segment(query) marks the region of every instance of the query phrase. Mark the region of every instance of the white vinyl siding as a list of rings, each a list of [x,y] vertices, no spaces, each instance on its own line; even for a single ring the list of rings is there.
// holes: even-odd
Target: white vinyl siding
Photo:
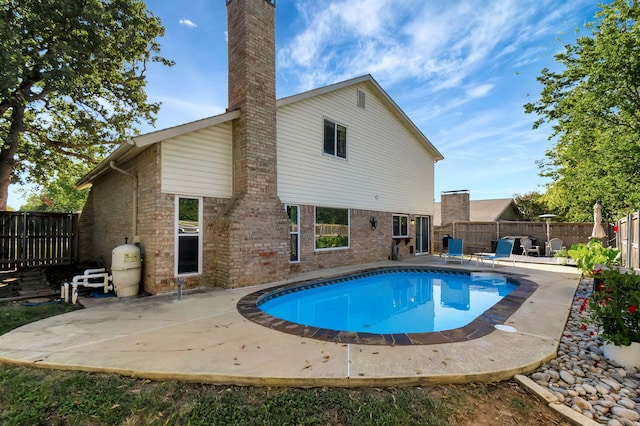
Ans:
[[[352,86],[282,106],[278,110],[278,194],[284,203],[303,204],[395,212],[399,209],[408,213],[432,213],[434,206],[434,160],[420,138],[405,125],[367,84],[361,83],[356,87]],[[322,154],[323,132],[323,120],[327,115],[348,127],[348,158],[344,161],[339,161]],[[354,100],[358,89],[366,93],[367,102],[366,109],[359,108]]]
[[[162,172],[161,190],[165,193],[212,197],[228,198],[232,197],[232,127],[230,123],[224,123],[166,140],[162,142],[161,168]]]

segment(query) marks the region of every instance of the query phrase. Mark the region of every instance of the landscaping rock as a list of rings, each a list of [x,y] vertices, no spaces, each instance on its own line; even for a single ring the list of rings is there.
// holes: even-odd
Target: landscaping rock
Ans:
[[[583,299],[589,296],[592,290],[592,279],[583,279],[576,292],[572,309],[559,345],[556,358],[545,363],[529,377],[540,385],[547,388],[558,398],[558,402],[567,406],[587,419],[610,426],[640,425],[640,373],[635,369],[625,369],[603,357],[601,349],[602,342],[595,328],[582,325],[587,323],[587,312],[579,312]]]

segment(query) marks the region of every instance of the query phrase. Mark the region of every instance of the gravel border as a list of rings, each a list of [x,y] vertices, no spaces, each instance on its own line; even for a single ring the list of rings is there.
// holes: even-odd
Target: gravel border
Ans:
[[[584,300],[591,294],[593,286],[593,278],[582,278],[575,293],[570,314],[558,348],[557,357],[545,363],[534,372],[526,376],[516,376],[515,380],[527,387],[536,395],[547,402],[549,406],[575,424],[588,425],[605,424],[609,426],[628,425],[640,426],[640,372],[635,368],[625,369],[614,362],[605,359],[601,351],[602,340],[597,333],[597,329],[587,323],[588,311],[579,312]]]

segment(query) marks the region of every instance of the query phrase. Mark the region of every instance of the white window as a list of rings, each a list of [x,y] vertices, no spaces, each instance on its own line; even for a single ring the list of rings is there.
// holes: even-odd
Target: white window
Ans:
[[[328,119],[324,119],[324,149],[323,151],[325,154],[341,158],[346,158],[347,154],[347,131],[346,127]]]
[[[392,217],[392,221],[393,225],[392,234],[393,237],[408,237],[409,235],[408,219],[408,215],[402,215],[394,214]]]
[[[202,255],[202,198],[184,197],[177,196],[175,210],[175,273],[177,276],[201,273]]]
[[[349,248],[349,210],[340,208],[315,207],[315,246],[316,250],[321,250],[343,248]]]
[[[287,212],[290,222],[290,263],[298,263],[300,260],[300,221],[299,206],[295,205],[288,205],[286,208]]]

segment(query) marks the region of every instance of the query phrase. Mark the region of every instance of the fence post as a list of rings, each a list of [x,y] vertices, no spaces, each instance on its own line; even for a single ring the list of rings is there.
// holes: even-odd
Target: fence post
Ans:
[[[633,215],[637,217],[636,218],[633,235],[637,239],[640,234],[640,210]],[[636,256],[635,260],[637,261],[629,265],[633,268],[633,265],[639,265],[640,267],[640,247],[636,243],[634,248],[633,246],[633,250]]]
[[[627,255],[625,261],[628,262],[624,266],[628,267],[632,265],[631,255],[633,251],[633,243],[631,239],[633,227],[633,215],[629,214],[631,215],[627,215],[627,230],[626,234],[624,238],[627,243]]]
[[[23,211],[22,216],[22,229],[21,244],[21,248],[20,259],[18,259],[18,265],[23,268],[26,264],[28,237],[27,238],[28,228],[27,224],[28,218],[28,213]]]

